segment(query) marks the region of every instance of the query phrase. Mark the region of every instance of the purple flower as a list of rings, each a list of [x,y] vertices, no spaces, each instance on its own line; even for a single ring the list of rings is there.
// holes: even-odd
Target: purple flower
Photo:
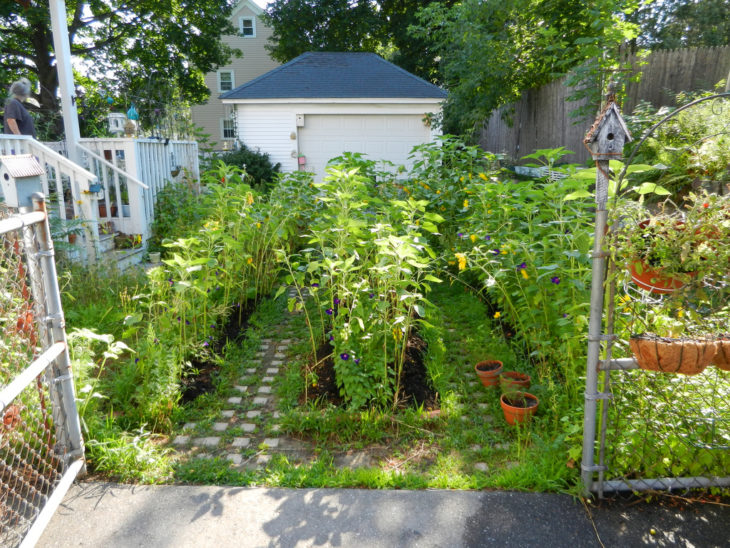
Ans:
[[[340,357],[343,361],[347,361],[349,358],[350,357],[349,354],[345,353],[341,353],[340,356]]]
[[[311,287],[318,288],[319,286],[319,284],[317,283],[313,283],[312,282]]]
[[[456,235],[460,238],[463,238],[464,234],[463,236],[463,233],[459,232],[461,233],[459,233]]]
[[[135,362],[135,364],[139,363],[140,359],[139,361],[139,358],[135,358],[134,364]]]
[[[490,241],[491,240],[491,236],[490,235],[486,235],[485,238],[486,241]]]
[[[354,361],[355,364],[359,364],[360,363],[360,359],[359,358],[355,358]]]
[[[499,255],[500,253],[500,249],[496,248],[492,250],[492,253],[496,255]]]
[[[517,266],[518,271],[519,270],[522,269],[526,269],[526,263],[524,262]]]
[[[325,311],[327,315],[332,315],[333,313],[333,309],[331,308],[327,308],[329,309],[325,309],[327,310]]]
[[[159,339],[155,338],[153,342],[156,344],[159,343]]]
[[[179,323],[181,320],[181,319],[178,315],[177,320]]]
[[[370,297],[371,299],[375,297],[375,294],[374,293],[370,293],[369,295],[369,299]]]
[[[560,284],[561,279],[557,276],[553,276],[555,277],[551,277],[551,282],[556,285]]]
[[[329,338],[330,341],[334,341],[334,339],[333,335],[330,335]]]
[[[567,318],[569,315],[567,313],[563,313],[563,318]]]
[[[185,323],[186,325],[190,325],[190,321],[188,320],[186,320]]]
[[[215,328],[215,324],[211,324],[210,327],[210,328],[214,329]]]
[[[171,287],[172,285],[173,287],[174,283],[173,280],[170,278],[169,277],[168,281]]]
[[[203,344],[204,347],[208,347],[209,345],[209,344],[206,340]]]
[[[333,300],[334,305],[339,305],[341,301],[340,300],[339,298],[335,297]]]

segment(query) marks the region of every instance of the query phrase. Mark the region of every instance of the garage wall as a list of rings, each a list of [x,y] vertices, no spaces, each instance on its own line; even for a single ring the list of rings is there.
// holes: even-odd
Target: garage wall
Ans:
[[[281,163],[283,172],[298,170],[297,156],[301,153],[313,155],[306,168],[310,170],[323,162],[319,156],[330,155],[335,156],[346,150],[367,153],[371,159],[378,160],[381,153],[385,158],[398,163],[406,163],[407,153],[413,145],[405,142],[404,131],[420,135],[420,143],[432,140],[441,132],[424,126],[422,121],[426,114],[440,112],[440,105],[432,101],[423,101],[416,103],[367,103],[350,101],[335,103],[328,101],[305,103],[281,102],[248,102],[236,104],[237,124],[240,140],[249,147],[269,153],[273,162]],[[297,128],[297,115],[304,115],[304,128]],[[313,125],[307,127],[308,116]],[[361,122],[357,120],[358,115],[363,117]],[[382,132],[382,138],[376,135]]]

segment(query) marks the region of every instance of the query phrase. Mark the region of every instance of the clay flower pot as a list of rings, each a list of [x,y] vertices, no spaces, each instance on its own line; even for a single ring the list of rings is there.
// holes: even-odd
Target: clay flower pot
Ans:
[[[530,387],[531,379],[529,375],[513,371],[504,371],[500,377],[500,385],[503,392],[511,392],[528,389]]]
[[[717,367],[730,372],[730,334],[724,334],[719,337],[718,344],[718,350],[711,363]]]
[[[538,397],[526,392],[511,392],[502,394],[500,398],[500,404],[502,408],[506,422],[511,425],[520,424],[526,422],[534,415],[538,408],[539,402]]]
[[[652,334],[632,335],[629,342],[630,347],[638,364],[641,369],[670,373],[680,373],[688,375],[699,374],[710,364],[717,353],[720,345],[717,341],[706,339],[676,339],[660,337]]]
[[[641,289],[657,294],[667,294],[672,293],[684,286],[684,282],[676,278],[666,276],[660,270],[651,268],[648,264],[640,260],[636,260],[631,262],[629,269],[632,281]]]
[[[499,378],[503,368],[502,362],[497,360],[486,360],[477,363],[475,366],[475,370],[482,384],[486,387],[498,386],[499,382]]]

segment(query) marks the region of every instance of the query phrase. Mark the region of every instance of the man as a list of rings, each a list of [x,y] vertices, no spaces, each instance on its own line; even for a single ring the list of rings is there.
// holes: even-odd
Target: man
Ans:
[[[35,138],[36,134],[32,117],[23,104],[30,96],[31,88],[30,81],[26,78],[22,78],[10,85],[10,97],[5,106],[4,119],[4,133],[8,134],[25,135],[29,135]]]

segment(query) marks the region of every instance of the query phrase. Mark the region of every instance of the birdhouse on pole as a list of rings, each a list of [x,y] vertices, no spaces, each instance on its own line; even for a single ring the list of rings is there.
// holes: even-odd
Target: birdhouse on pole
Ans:
[[[584,140],[585,145],[591,153],[594,160],[605,160],[618,159],[622,158],[624,144],[633,140],[622,116],[619,108],[615,101],[615,95],[610,90],[607,103],[588,132]]]
[[[15,208],[32,208],[32,194],[43,191],[41,176],[44,174],[44,170],[34,156],[30,155],[20,155],[0,156],[0,184],[7,206]]]

